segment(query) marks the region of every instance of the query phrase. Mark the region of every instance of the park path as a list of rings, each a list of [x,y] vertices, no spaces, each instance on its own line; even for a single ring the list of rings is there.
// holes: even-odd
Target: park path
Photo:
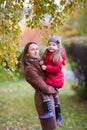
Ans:
[[[64,69],[63,69],[65,80],[75,80],[75,76],[73,71],[72,70]]]

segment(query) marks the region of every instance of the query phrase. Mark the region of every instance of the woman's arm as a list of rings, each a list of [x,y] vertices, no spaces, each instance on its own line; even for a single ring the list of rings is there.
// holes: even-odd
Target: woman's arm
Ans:
[[[30,66],[26,68],[25,76],[28,83],[30,83],[33,88],[39,90],[43,91],[45,94],[50,94],[57,93],[57,91],[51,86],[47,85],[43,79],[38,73],[36,69],[32,66]]]

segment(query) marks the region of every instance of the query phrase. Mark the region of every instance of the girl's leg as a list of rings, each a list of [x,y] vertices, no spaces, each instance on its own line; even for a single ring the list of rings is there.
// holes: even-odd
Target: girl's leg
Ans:
[[[55,94],[52,96],[54,97],[55,107],[56,118],[56,122],[57,124],[61,123],[62,119],[63,121],[62,116],[61,109],[59,99],[57,95]]]
[[[42,94],[43,98],[43,104],[44,110],[44,114],[39,117],[40,119],[44,119],[51,118],[54,116],[52,111],[52,107],[50,99],[48,95]]]

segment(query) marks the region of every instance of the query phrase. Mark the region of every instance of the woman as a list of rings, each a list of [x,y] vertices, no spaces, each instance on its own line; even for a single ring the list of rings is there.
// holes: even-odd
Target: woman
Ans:
[[[31,86],[35,89],[35,93],[34,97],[36,109],[38,113],[39,118],[44,112],[43,103],[43,101],[42,92],[49,95],[51,101],[52,107],[52,111],[54,114],[55,115],[51,118],[47,119],[40,119],[41,124],[42,128],[42,130],[54,130],[56,127],[56,119],[55,112],[54,99],[52,94],[57,93],[57,91],[51,86],[47,85],[44,81],[44,77],[43,72],[39,64],[39,54],[38,45],[34,42],[30,42],[25,46],[24,51],[22,57],[22,62],[25,78],[27,82],[31,84]]]

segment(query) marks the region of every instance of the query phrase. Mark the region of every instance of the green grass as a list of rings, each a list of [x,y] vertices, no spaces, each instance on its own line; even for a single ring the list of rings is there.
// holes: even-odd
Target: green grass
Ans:
[[[69,59],[67,57],[66,61],[66,65],[64,66],[63,67],[67,69],[71,69],[71,65]]]
[[[41,130],[40,123],[37,114],[34,104],[34,91],[32,87],[26,82],[23,80],[19,80],[18,82],[10,81],[8,81],[0,82],[0,130]],[[66,80],[65,85],[61,90],[59,95],[61,103],[62,113],[63,117],[63,121],[57,128],[57,130],[87,130],[87,107],[86,103],[82,102],[78,102],[78,98],[73,95],[73,91],[70,88],[70,84],[73,82],[67,81]],[[17,87],[20,83],[21,87]]]

